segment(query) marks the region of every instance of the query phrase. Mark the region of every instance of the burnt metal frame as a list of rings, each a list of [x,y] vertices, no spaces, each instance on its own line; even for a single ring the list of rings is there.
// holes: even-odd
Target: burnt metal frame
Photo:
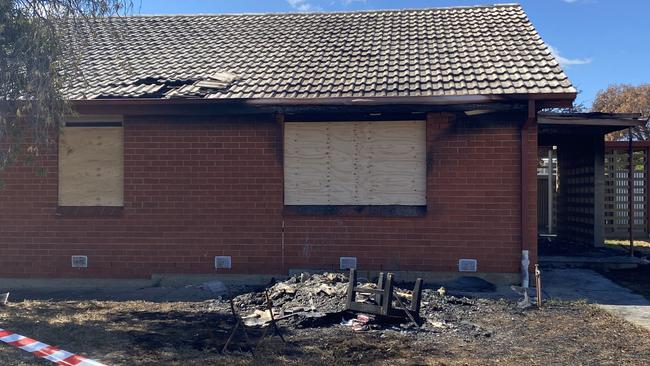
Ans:
[[[409,318],[419,320],[419,316],[421,304],[422,282],[421,278],[416,279],[410,306],[393,307],[392,303],[394,298],[397,298],[394,293],[394,274],[380,272],[379,275],[376,289],[357,287],[357,273],[356,269],[350,269],[346,308],[348,310],[371,313],[377,315],[393,317],[401,317],[405,312]],[[363,303],[355,301],[358,293],[373,294],[376,304]]]
[[[251,341],[250,337],[246,329],[243,319],[236,313],[233,299],[229,299],[231,312],[233,316],[237,320],[235,326],[233,327],[229,336],[221,351],[222,355],[226,352],[230,343],[233,339],[238,329],[241,329],[245,337],[246,343],[250,346],[251,350],[250,352],[254,355],[254,345]]]
[[[271,319],[270,323],[263,332],[257,343],[253,343],[246,329],[246,325],[241,317],[237,314],[232,297],[229,299],[231,312],[236,319],[236,324],[232,329],[229,337],[221,350],[222,355],[226,352],[238,329],[242,329],[246,342],[250,348],[251,355],[254,355],[254,350],[267,336],[270,329],[273,329],[273,333],[278,336],[285,343],[287,343],[277,324],[277,321],[282,319],[276,319],[273,313],[273,303],[266,290],[264,294],[266,299],[267,311],[269,311]]]

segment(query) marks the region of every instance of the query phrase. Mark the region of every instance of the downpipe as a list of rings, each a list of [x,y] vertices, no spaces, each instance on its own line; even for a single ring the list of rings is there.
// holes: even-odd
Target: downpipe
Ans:
[[[520,189],[521,195],[520,217],[521,223],[520,229],[521,241],[521,286],[527,293],[530,283],[530,275],[529,271],[530,263],[530,257],[529,246],[527,242],[528,232],[527,224],[529,200],[527,189],[529,185],[528,168],[528,156],[529,150],[527,133],[529,128],[536,128],[536,121],[537,115],[536,104],[534,100],[528,100],[528,114],[525,123],[521,126],[520,133],[520,146],[521,160],[520,164],[521,178],[521,185]]]
[[[529,272],[530,263],[529,254],[529,250],[522,250],[521,271],[521,287],[525,289],[529,288],[530,281]]]

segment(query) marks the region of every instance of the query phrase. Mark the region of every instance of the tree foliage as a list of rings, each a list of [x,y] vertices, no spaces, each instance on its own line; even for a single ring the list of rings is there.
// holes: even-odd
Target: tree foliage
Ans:
[[[31,160],[52,143],[52,133],[60,124],[69,109],[61,93],[67,79],[80,75],[77,58],[70,54],[72,50],[83,51],[83,40],[64,37],[64,33],[70,34],[70,28],[82,27],[93,17],[127,14],[131,7],[131,2],[127,0],[0,0],[0,170],[12,164],[21,156],[25,156],[27,160]],[[82,44],[70,45],[74,41]]]
[[[643,84],[636,86],[625,84],[614,84],[605,89],[598,92],[592,107],[592,111],[596,112],[615,113],[640,113],[643,118],[650,118],[650,84]],[[650,140],[650,126],[646,125],[632,129],[633,138],[637,140]],[[608,135],[609,139],[617,140],[627,136],[627,131],[622,131]]]

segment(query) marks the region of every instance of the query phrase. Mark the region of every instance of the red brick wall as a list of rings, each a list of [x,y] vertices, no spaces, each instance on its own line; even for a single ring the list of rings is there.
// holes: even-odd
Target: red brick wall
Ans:
[[[0,175],[7,185],[0,192],[0,276],[7,277],[145,277],[155,273],[214,273],[214,255],[231,255],[233,268],[229,273],[283,273],[289,268],[338,268],[339,256],[356,256],[361,269],[456,271],[458,258],[477,258],[479,272],[518,272],[521,246],[520,223],[520,129],[513,123],[484,124],[455,122],[450,125],[441,114],[428,122],[428,212],[425,217],[407,218],[292,216],[282,216],[282,175],[280,126],[271,118],[211,121],[132,117],[125,119],[125,206],[121,215],[113,217],[74,217],[57,215],[57,160],[55,154],[45,156],[41,163],[49,174],[38,178],[30,167],[16,166]],[[73,269],[70,264],[70,255],[88,255],[89,269]],[[282,230],[283,220],[285,228],[283,269]],[[537,226],[533,219],[528,225],[534,235]],[[530,194],[537,188],[531,178]]]

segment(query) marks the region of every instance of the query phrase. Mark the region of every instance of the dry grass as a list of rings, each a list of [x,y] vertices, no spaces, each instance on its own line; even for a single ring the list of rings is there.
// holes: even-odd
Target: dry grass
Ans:
[[[224,356],[218,353],[233,323],[226,308],[214,303],[156,303],[136,301],[116,302],[82,301],[69,302],[25,301],[0,309],[0,326],[73,352],[77,352],[113,365],[233,365],[256,364],[262,365],[347,364],[408,365],[418,364],[439,365],[484,364],[517,365],[570,364],[596,364],[631,365],[650,364],[650,333],[586,304],[578,303],[552,303],[542,310],[519,311],[506,301],[482,304],[467,320],[491,331],[491,336],[468,336],[452,330],[414,334],[390,330],[359,333],[340,327],[285,330],[290,342],[285,346],[276,338],[268,338],[256,349],[255,357],[246,352],[235,352]],[[0,365],[46,365],[50,362],[33,358],[30,354],[0,344]],[[244,346],[241,338],[236,340],[234,349]]]
[[[605,241],[606,247],[628,251],[629,249],[629,240],[615,240],[609,239]],[[643,254],[650,254],[650,241],[644,240],[634,240],[634,246],[635,250]]]

